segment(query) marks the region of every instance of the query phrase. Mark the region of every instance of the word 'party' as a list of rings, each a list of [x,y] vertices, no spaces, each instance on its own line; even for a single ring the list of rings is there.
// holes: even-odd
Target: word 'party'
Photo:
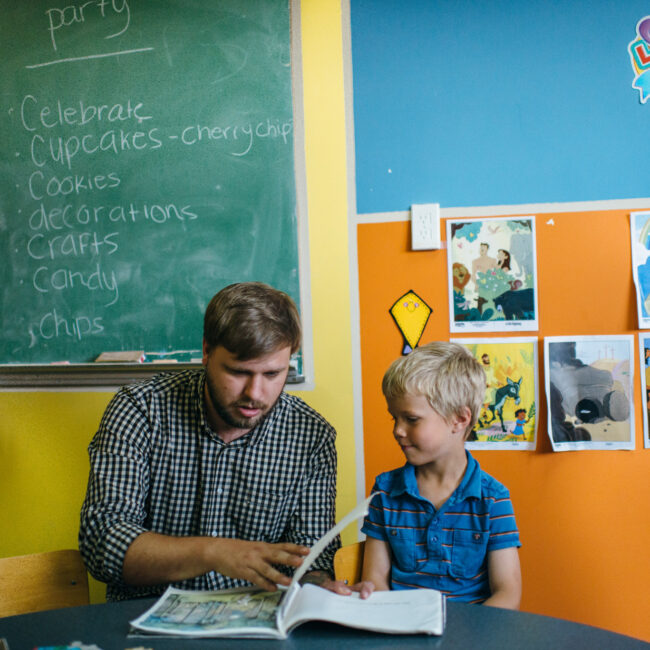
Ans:
[[[76,4],[72,4],[62,8],[51,8],[45,11],[49,24],[48,30],[50,33],[53,49],[57,51],[57,46],[55,34],[58,30],[98,19],[104,19],[116,14],[124,14],[123,23],[118,31],[107,36],[104,38],[113,38],[122,34],[128,29],[130,22],[130,10],[127,0],[91,0]]]

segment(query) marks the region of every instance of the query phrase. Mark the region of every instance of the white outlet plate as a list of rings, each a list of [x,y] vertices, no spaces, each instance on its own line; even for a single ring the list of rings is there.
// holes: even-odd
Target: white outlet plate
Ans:
[[[438,203],[430,204],[413,204],[411,207],[411,250],[435,250],[441,248],[440,227],[440,207]]]

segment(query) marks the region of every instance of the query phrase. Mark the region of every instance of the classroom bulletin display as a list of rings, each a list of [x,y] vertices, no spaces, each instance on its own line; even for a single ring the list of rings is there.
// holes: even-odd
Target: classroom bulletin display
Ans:
[[[113,0],[108,2],[62,3],[3,2],[1,79],[0,160],[4,181],[0,202],[0,328],[0,363],[91,362],[104,351],[144,350],[148,360],[200,360],[202,317],[208,300],[222,287],[236,281],[261,279],[289,293],[300,304],[298,213],[294,158],[294,123],[292,85],[291,12],[289,0],[253,3],[242,0],[188,3],[171,0],[153,3]]]
[[[538,432],[534,448],[498,452],[499,442],[482,442],[487,448],[471,449],[481,466],[505,484],[511,492],[523,545],[520,551],[524,577],[522,609],[576,620],[650,639],[650,629],[635,613],[645,597],[645,586],[639,585],[638,574],[650,571],[644,537],[650,534],[649,518],[635,516],[626,503],[643,504],[650,502],[650,485],[647,479],[648,452],[643,445],[644,421],[648,412],[638,377],[631,386],[633,404],[632,421],[634,450],[553,453],[549,432],[543,356],[545,336],[626,336],[639,331],[631,267],[629,209],[535,213],[539,331],[526,335],[534,339],[538,357],[537,380],[540,388],[534,415]],[[410,224],[407,220],[357,224],[364,448],[366,491],[371,489],[375,475],[403,464],[404,459],[392,435],[392,425],[381,391],[381,376],[399,353],[403,338],[386,309],[409,286],[432,310],[421,337],[420,346],[432,340],[456,340],[475,347],[476,335],[450,334],[447,242],[440,251],[410,251]],[[578,542],[605,514],[610,523],[605,534],[589,535],[589,545]],[[495,332],[481,336],[481,341],[516,340],[520,337]],[[504,411],[506,430],[514,431],[514,400]],[[614,558],[611,565],[603,566],[603,557]],[[488,425],[500,430],[499,417]],[[529,391],[526,406],[530,408],[533,393]],[[526,206],[520,216],[531,216]],[[440,231],[446,232],[445,218]],[[597,599],[584,595],[598,593]]]
[[[510,489],[522,538],[523,609],[587,623],[650,640],[650,620],[646,615],[647,592],[638,576],[650,574],[650,558],[644,540],[650,539],[648,453],[642,444],[643,420],[648,412],[634,355],[628,361],[632,378],[626,449],[553,452],[545,387],[544,344],[545,337],[628,337],[645,328],[638,315],[648,316],[650,290],[643,227],[634,232],[641,292],[635,291],[630,246],[631,212],[648,212],[648,151],[638,144],[649,129],[650,21],[647,2],[603,3],[577,0],[559,5],[537,0],[476,3],[416,0],[404,5],[382,0],[350,0],[351,54],[353,63],[356,226],[359,273],[360,366],[366,491],[378,473],[402,464],[380,388],[381,377],[401,344],[400,334],[384,312],[408,287],[432,309],[419,345],[435,339],[507,338],[526,335],[537,338],[539,397],[535,412],[537,435],[535,448],[513,451],[496,446],[472,450],[482,467]],[[535,222],[536,282],[535,328],[524,330],[515,318],[507,320],[505,300],[527,308],[526,295],[517,295],[524,278],[514,263],[503,273],[496,269],[481,296],[470,278],[482,241],[488,244],[487,255],[497,261],[500,248],[517,260],[517,247],[491,238],[488,227],[472,242],[463,238],[459,260],[447,224],[464,221],[494,225],[492,219],[531,219]],[[624,364],[613,369],[611,387],[592,398],[582,414],[592,422],[583,427],[572,414],[573,425],[606,438],[626,420],[622,395],[626,372]],[[434,202],[441,206],[441,251],[411,251],[408,213],[412,205]],[[516,429],[512,397],[503,410],[506,436]],[[599,419],[601,405],[617,418],[613,423]],[[487,427],[502,428],[489,414]],[[529,308],[518,311],[528,321],[533,311]]]

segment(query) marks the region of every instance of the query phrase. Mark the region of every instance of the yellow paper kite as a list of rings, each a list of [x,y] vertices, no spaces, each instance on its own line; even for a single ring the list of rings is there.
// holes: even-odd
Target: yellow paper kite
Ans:
[[[416,293],[410,290],[398,299],[391,308],[390,312],[403,336],[404,343],[401,355],[405,355],[412,351],[418,344],[430,315],[432,310]]]

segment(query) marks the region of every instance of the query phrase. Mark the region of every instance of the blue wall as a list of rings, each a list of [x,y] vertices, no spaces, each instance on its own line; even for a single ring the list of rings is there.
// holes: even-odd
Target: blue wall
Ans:
[[[472,0],[351,0],[357,199],[358,213],[406,210],[414,203],[438,202],[445,207],[650,197],[650,101],[643,105],[632,85],[634,74],[627,47],[636,37],[636,23],[650,12],[650,3],[637,0]]]

